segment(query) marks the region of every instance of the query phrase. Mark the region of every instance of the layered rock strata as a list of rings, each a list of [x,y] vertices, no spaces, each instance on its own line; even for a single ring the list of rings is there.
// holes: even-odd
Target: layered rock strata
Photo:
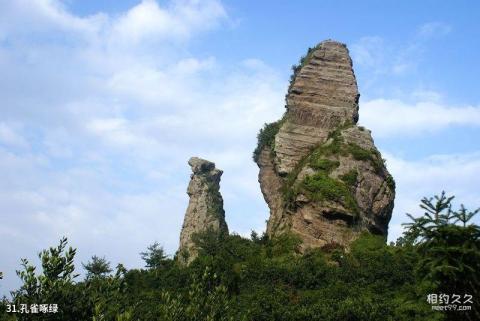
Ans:
[[[394,202],[395,184],[374,144],[370,131],[356,125],[359,117],[359,94],[350,56],[347,47],[339,42],[327,40],[310,49],[294,70],[286,98],[286,113],[280,121],[265,125],[259,135],[259,144],[253,156],[260,169],[259,180],[263,195],[270,209],[270,215],[267,226],[267,233],[271,238],[288,232],[298,236],[303,241],[302,249],[321,247],[332,243],[347,247],[363,230],[386,236]]]
[[[225,213],[223,207],[223,200],[219,190],[220,179],[223,172],[215,167],[215,163],[192,156],[188,162],[193,172],[191,178],[187,191],[190,198],[180,236],[180,244],[177,257],[181,263],[188,264],[194,260],[199,254],[194,242],[194,237],[200,233],[208,231],[228,234],[228,227],[225,221]]]

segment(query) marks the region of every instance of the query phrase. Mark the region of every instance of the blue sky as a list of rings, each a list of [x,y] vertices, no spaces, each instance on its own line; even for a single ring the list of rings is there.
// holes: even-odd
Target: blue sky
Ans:
[[[174,1],[0,0],[0,229],[0,269],[6,276],[0,284],[0,295],[19,285],[15,272],[24,256],[36,263],[36,252],[56,244],[64,234],[78,250],[77,267],[93,255],[105,256],[114,264],[121,262],[130,268],[143,266],[138,253],[155,241],[160,241],[171,255],[177,248],[180,228],[188,201],[186,193],[189,177],[188,157],[196,155],[213,161],[224,171],[221,186],[230,230],[243,235],[264,230],[268,212],[257,182],[258,169],[251,159],[258,130],[263,123],[276,120],[282,115],[290,68],[309,47],[329,38],[346,43],[350,50],[360,91],[360,123],[370,129],[397,183],[397,196],[388,239],[395,240],[401,233],[401,223],[406,221],[405,212],[418,213],[419,199],[444,189],[470,208],[480,206],[480,196],[476,180],[480,173],[480,92],[478,88],[480,37],[478,20],[479,4],[465,1],[362,1]]]

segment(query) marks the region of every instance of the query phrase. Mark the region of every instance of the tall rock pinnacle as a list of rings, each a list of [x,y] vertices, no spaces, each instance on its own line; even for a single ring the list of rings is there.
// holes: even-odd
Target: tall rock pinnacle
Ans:
[[[254,153],[254,158],[260,168],[259,180],[264,197],[270,208],[270,216],[267,226],[267,234],[272,237],[288,232],[301,237],[303,249],[334,243],[347,246],[363,231],[386,236],[393,207],[395,184],[373,142],[370,131],[358,126],[359,94],[350,56],[346,45],[328,39],[310,50],[294,70],[286,98],[286,113],[280,121],[266,125],[259,135],[259,144]]]
[[[228,234],[228,227],[225,221],[225,213],[223,207],[223,200],[219,190],[220,179],[223,172],[215,167],[215,163],[192,156],[188,162],[193,172],[187,191],[190,198],[180,236],[180,244],[178,254],[178,258],[181,263],[188,264],[195,259],[198,253],[192,238],[197,233],[209,231]]]

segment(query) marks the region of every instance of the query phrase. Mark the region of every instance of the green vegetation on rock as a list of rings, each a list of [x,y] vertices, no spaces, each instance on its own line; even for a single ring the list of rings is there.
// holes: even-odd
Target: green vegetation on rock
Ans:
[[[384,161],[381,157],[380,153],[375,149],[365,149],[354,143],[345,143],[344,139],[342,135],[342,131],[352,126],[354,126],[350,123],[346,123],[330,133],[326,142],[312,150],[308,155],[303,158],[287,176],[284,181],[284,185],[282,189],[284,200],[287,207],[293,208],[295,199],[299,193],[303,193],[314,201],[331,201],[340,203],[347,209],[357,214],[359,210],[354,195],[359,173],[356,169],[352,169],[348,173],[341,175],[337,178],[331,177],[331,172],[340,165],[339,158],[351,156],[354,160],[369,162],[377,174],[384,174]],[[315,171],[315,174],[306,176],[302,181],[298,181],[298,176],[306,165]],[[395,183],[392,176],[389,173],[385,178],[388,186],[393,192],[395,189]]]
[[[323,171],[328,173],[332,171],[333,169],[338,167],[340,163],[339,162],[338,160],[332,160],[324,158],[314,157],[317,155],[313,155],[310,159],[310,164],[309,162],[310,167],[316,170]]]
[[[395,191],[396,185],[395,181],[392,175],[388,174],[386,178],[386,182],[388,187],[389,187],[391,191]]]
[[[346,147],[345,145],[346,150],[354,159],[362,161],[370,161],[375,157],[373,152],[371,150],[367,150],[353,143],[349,143]]]
[[[273,151],[274,147],[275,137],[285,120],[285,115],[281,120],[271,123],[265,123],[263,128],[261,129],[257,136],[257,145],[253,153],[253,159],[256,163],[258,161],[260,154],[265,147],[267,147]]]
[[[343,137],[341,136],[341,132],[345,127],[336,130],[332,132],[329,136],[329,140],[324,144],[316,148],[312,153],[314,157],[318,158],[322,156],[334,156],[338,157],[342,156],[344,157],[351,155],[355,160],[364,161],[370,162],[374,169],[376,173],[381,173],[384,163],[378,151],[373,148],[369,150],[361,147],[357,144],[351,143],[346,144]]]
[[[299,63],[294,65],[292,65],[291,70],[292,68],[292,73],[290,77],[290,82],[288,90],[289,93],[290,91],[292,86],[299,72],[310,60],[315,49],[317,49],[317,46],[313,47],[309,47],[306,54],[300,58]]]
[[[358,177],[358,171],[355,169],[353,169],[351,170],[345,174],[340,176],[340,178],[346,185],[350,187],[354,187],[356,185]]]
[[[212,183],[214,182],[207,181],[208,194],[207,201],[207,213],[212,216],[216,218],[219,218],[224,216],[223,204],[223,200],[221,194],[219,190],[218,184]]]
[[[322,172],[320,172],[310,176],[306,176],[299,186],[299,191],[307,195],[310,199],[321,202],[328,201],[336,202],[344,205],[346,209],[350,210],[354,213],[358,213],[358,206],[356,202],[351,189],[343,182],[337,179],[335,179]]]
[[[302,169],[307,163],[310,159],[310,155],[305,156],[307,157],[303,157],[290,173],[289,172],[285,179],[282,188],[282,192],[284,201],[287,208],[291,208],[294,206],[294,202],[299,190],[296,181],[299,174]]]

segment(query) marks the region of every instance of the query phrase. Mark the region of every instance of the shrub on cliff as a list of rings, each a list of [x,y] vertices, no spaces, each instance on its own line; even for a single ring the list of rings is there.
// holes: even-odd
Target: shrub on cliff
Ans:
[[[264,126],[260,131],[257,136],[257,145],[253,153],[253,159],[256,163],[258,161],[260,154],[265,147],[267,147],[272,151],[274,147],[275,137],[284,121],[284,117],[282,119],[276,122],[270,123],[265,123]]]

